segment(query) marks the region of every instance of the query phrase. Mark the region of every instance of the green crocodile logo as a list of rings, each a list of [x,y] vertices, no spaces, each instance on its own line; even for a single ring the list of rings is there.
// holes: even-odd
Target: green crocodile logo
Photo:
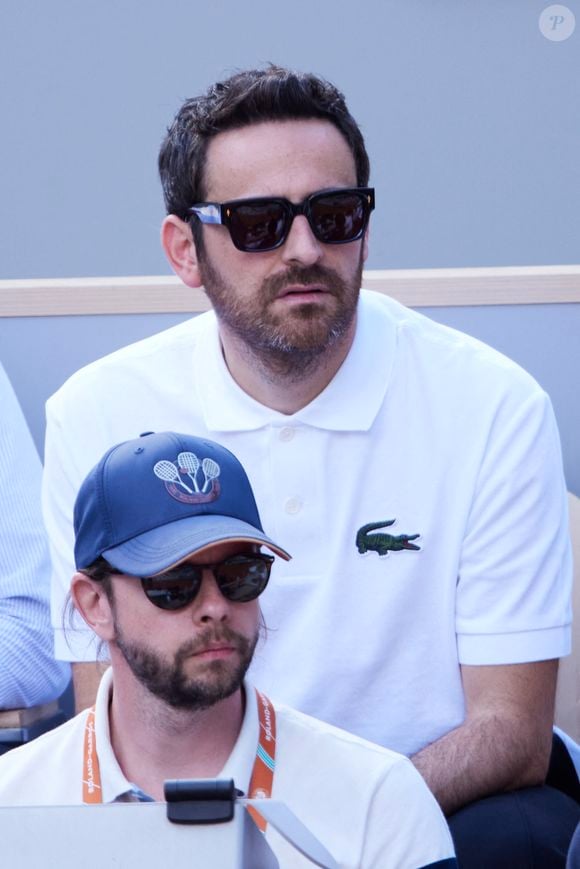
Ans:
[[[392,520],[370,523],[362,526],[358,531],[356,537],[356,545],[359,553],[362,554],[372,551],[376,552],[380,556],[385,556],[390,551],[413,550],[420,550],[419,546],[411,542],[420,537],[420,534],[409,535],[403,534],[395,536],[387,533],[369,533],[381,528],[392,526],[396,520]]]

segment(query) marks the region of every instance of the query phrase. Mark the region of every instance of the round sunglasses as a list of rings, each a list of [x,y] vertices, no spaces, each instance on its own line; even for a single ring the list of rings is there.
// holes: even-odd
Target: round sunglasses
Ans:
[[[366,187],[334,189],[312,193],[299,204],[294,204],[287,199],[279,197],[263,197],[234,200],[221,203],[213,202],[199,203],[189,208],[189,213],[195,216],[204,224],[221,224],[228,228],[232,241],[237,249],[246,252],[264,252],[279,248],[286,240],[296,215],[305,216],[315,237],[324,244],[345,244],[361,238],[367,226],[371,212],[375,206],[374,189]]]
[[[217,563],[203,564],[184,563],[173,569],[159,575],[148,577],[140,577],[143,589],[148,599],[158,608],[166,610],[179,610],[189,605],[196,598],[202,583],[204,570],[211,571],[222,595],[229,601],[244,603],[256,599],[265,589],[269,580],[272,565],[275,560],[273,556],[261,553],[248,555],[236,555]]]

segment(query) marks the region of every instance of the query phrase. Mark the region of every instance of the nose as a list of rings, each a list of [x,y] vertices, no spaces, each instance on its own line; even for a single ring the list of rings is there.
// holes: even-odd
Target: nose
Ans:
[[[227,621],[229,617],[229,613],[230,603],[221,593],[211,570],[205,569],[203,572],[202,584],[193,604],[193,619],[205,624],[211,622],[220,622]]]
[[[303,214],[295,216],[291,226],[290,231],[281,249],[283,260],[288,263],[300,263],[303,265],[312,265],[318,262],[322,256],[322,243],[314,236],[307,219]]]

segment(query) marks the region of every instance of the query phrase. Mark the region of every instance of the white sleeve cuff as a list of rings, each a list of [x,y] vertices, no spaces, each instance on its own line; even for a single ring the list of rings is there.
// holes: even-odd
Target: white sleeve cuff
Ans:
[[[569,654],[571,650],[571,627],[568,625],[532,631],[498,634],[461,634],[457,636],[458,653],[459,663],[467,665],[493,665],[522,663],[559,658]]]

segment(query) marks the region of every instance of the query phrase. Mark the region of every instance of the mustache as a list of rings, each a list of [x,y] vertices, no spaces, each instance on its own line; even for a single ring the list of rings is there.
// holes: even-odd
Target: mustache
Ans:
[[[222,644],[234,647],[237,651],[244,652],[249,646],[249,642],[247,638],[239,634],[225,625],[221,630],[217,631],[210,629],[181,645],[176,654],[176,659],[181,662],[191,655],[194,655],[211,645]]]
[[[332,269],[316,264],[304,267],[292,266],[283,272],[272,275],[264,279],[262,287],[268,301],[275,299],[279,292],[290,284],[302,285],[321,284],[331,295],[338,295],[343,282],[339,275]]]

